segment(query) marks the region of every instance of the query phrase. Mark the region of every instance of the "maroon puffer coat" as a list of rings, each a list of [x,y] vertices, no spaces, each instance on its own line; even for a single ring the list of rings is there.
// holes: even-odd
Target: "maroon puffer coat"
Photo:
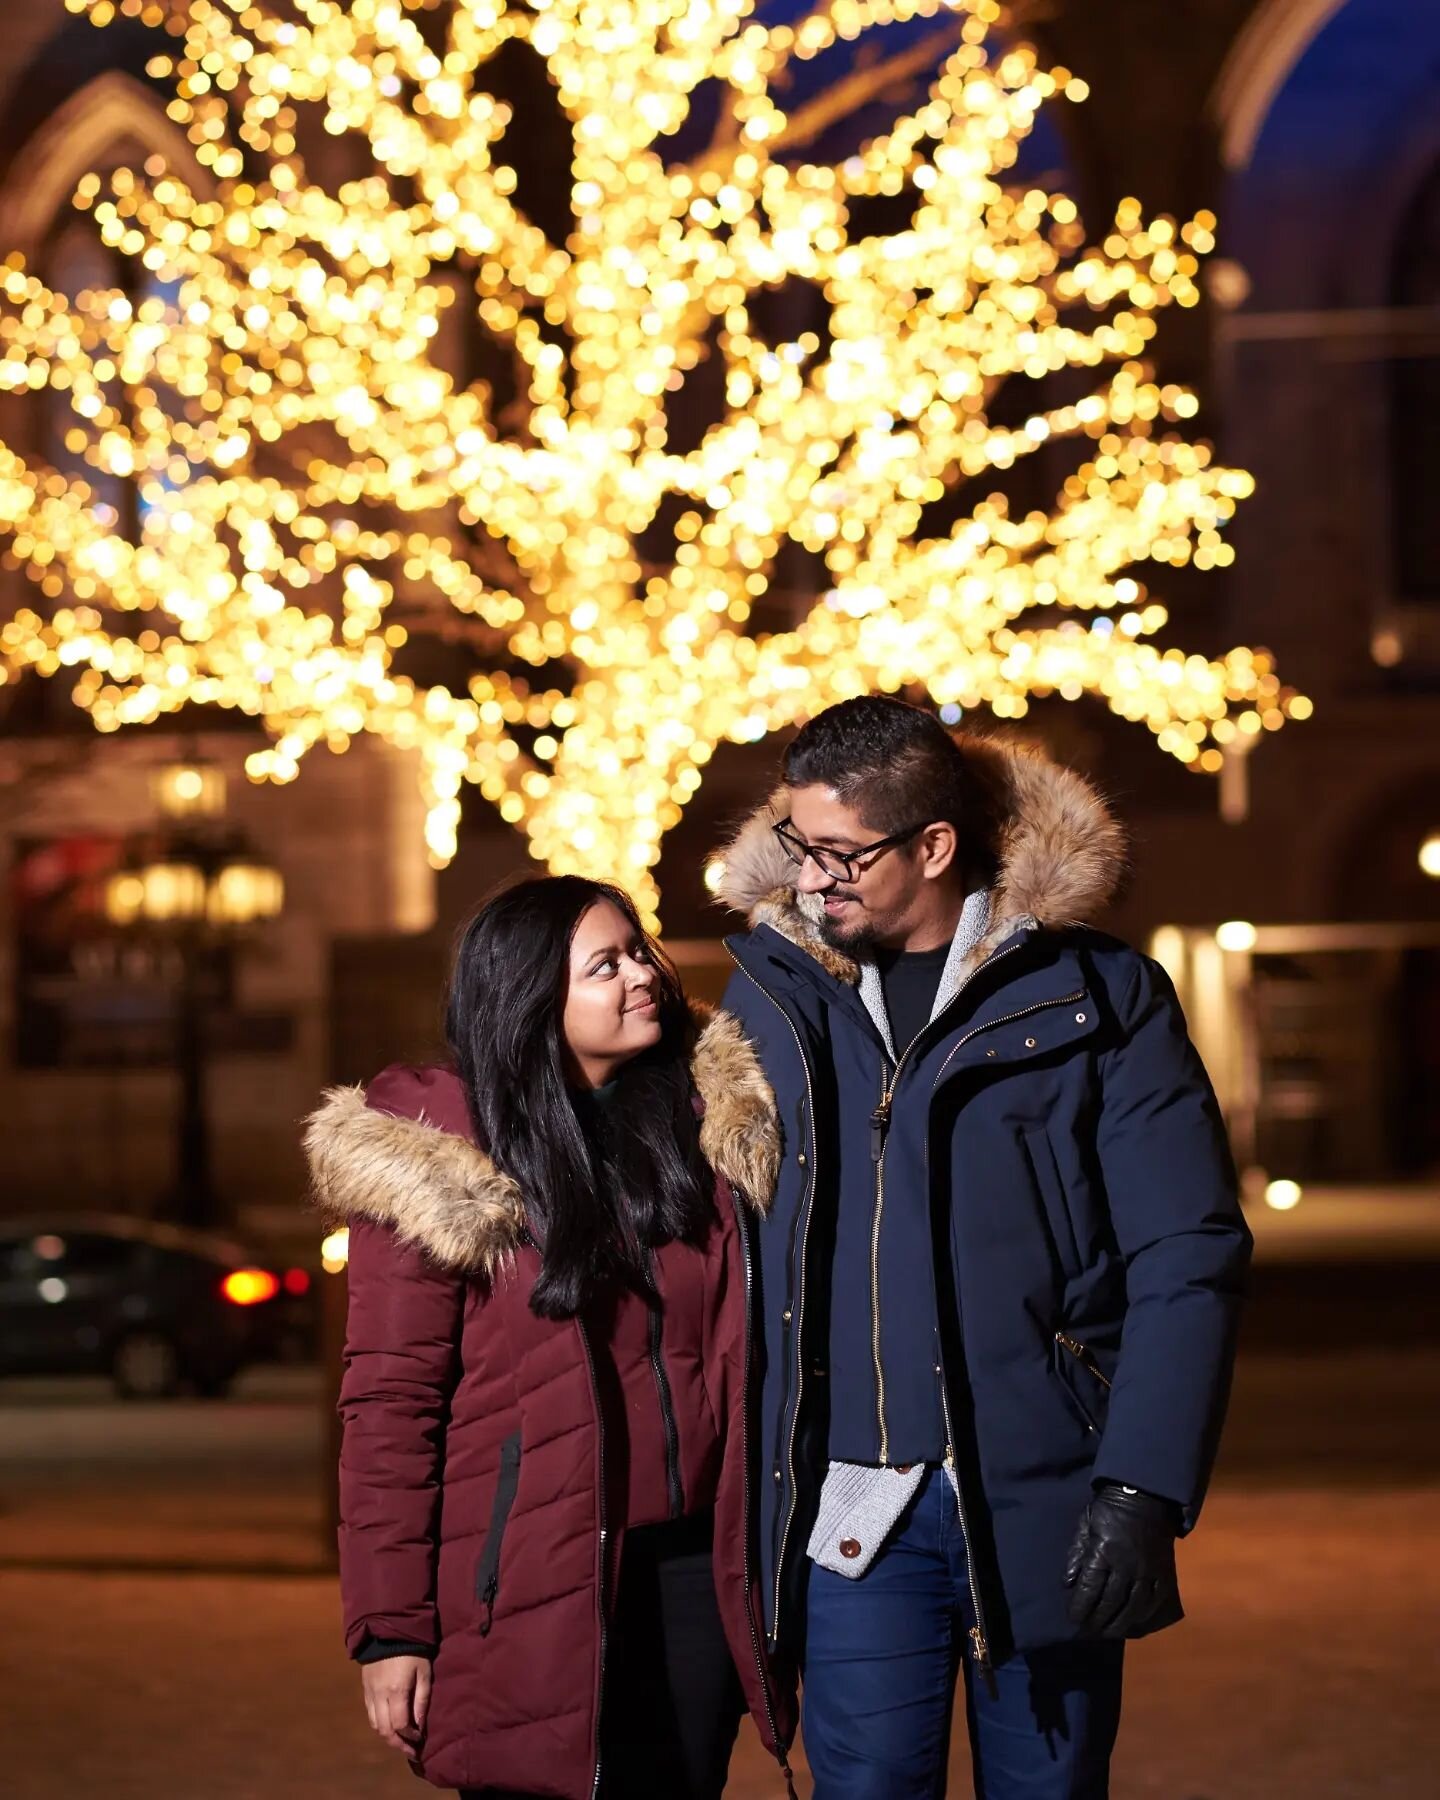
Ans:
[[[392,1069],[362,1091],[334,1089],[308,1124],[306,1143],[320,1204],[350,1225],[349,1309],[342,1394],[341,1581],[347,1647],[355,1655],[372,1639],[405,1640],[435,1647],[434,1684],[417,1770],[440,1787],[507,1787],[568,1800],[589,1800],[595,1784],[605,1621],[636,1488],[606,1449],[618,1423],[597,1382],[597,1351],[630,1390],[623,1343],[595,1345],[582,1322],[539,1319],[528,1306],[540,1259],[526,1238],[520,1191],[476,1146],[459,1080],[448,1071]],[[783,1763],[794,1729],[793,1683],[766,1659],[751,1543],[747,1426],[750,1258],[745,1204],[764,1209],[773,1190],[780,1138],[771,1094],[747,1042],[723,1014],[704,1024],[692,1056],[703,1150],[716,1176],[715,1224],[702,1246],[669,1245],[654,1258],[665,1323],[660,1347],[675,1420],[681,1488],[696,1506],[714,1494],[716,1590],[727,1637],[762,1739]]]

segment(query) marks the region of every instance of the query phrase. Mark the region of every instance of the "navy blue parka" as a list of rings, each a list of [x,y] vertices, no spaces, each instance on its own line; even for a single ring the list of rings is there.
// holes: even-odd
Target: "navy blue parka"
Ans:
[[[800,1649],[807,1540],[839,1425],[848,1460],[887,1462],[887,1390],[933,1373],[895,1366],[908,1294],[939,1326],[938,1366],[984,1645],[993,1659],[1073,1638],[1063,1577],[1067,1549],[1095,1480],[1121,1481],[1173,1500],[1193,1527],[1212,1467],[1230,1383],[1237,1315],[1251,1244],[1216,1103],[1164,970],[1126,945],[1079,924],[1108,899],[1124,858],[1120,829],[1083,779],[1031,752],[966,741],[1004,795],[1005,822],[987,929],[966,958],[960,989],[895,1068],[859,993],[860,968],[826,943],[770,826],[788,810],[783,792],[751,818],[725,851],[722,898],[746,914],[749,930],[726,941],[738,967],[723,1002],[756,1046],[777,1099],[785,1143],[778,1193],[759,1231],[759,1554],[768,1633],[785,1648]],[[836,1255],[838,1208],[863,1208],[873,1247],[866,1280]],[[831,1349],[868,1338],[872,1356],[844,1355],[845,1385],[831,1383]],[[873,1160],[876,1106],[888,1096],[881,1164]]]

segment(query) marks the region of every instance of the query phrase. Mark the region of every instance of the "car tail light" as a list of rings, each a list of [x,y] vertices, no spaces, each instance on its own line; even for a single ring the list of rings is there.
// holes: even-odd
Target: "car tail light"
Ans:
[[[279,1292],[280,1282],[272,1272],[257,1268],[242,1268],[228,1272],[221,1284],[221,1293],[229,1301],[242,1307],[269,1301]]]
[[[311,1284],[311,1276],[304,1268],[291,1268],[285,1272],[282,1283],[285,1293],[294,1296],[302,1296],[309,1291]]]

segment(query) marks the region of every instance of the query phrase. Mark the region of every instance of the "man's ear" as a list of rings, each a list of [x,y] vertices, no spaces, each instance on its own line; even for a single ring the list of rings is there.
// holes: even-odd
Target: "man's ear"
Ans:
[[[945,821],[936,821],[926,826],[917,839],[917,847],[923,879],[936,879],[956,867],[959,850],[958,834],[954,825]]]

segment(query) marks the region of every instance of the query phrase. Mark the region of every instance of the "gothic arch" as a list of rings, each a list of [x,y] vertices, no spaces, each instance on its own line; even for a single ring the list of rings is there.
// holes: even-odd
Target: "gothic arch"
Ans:
[[[204,186],[204,178],[186,136],[169,120],[153,94],[137,79],[119,71],[107,71],[74,93],[27,142],[14,161],[0,192],[0,251],[19,251],[32,258],[58,214],[66,207],[77,182],[119,142],[138,144],[143,158],[156,154],[193,184]]]
[[[1228,170],[1241,170],[1248,165],[1271,105],[1310,43],[1344,4],[1346,0],[1259,0],[1234,42],[1217,81],[1210,109],[1219,134],[1222,162]]]

